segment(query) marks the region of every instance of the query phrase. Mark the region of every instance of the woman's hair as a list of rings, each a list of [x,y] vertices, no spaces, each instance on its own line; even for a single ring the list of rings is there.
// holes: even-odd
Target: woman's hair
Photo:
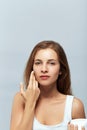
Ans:
[[[70,95],[72,94],[71,89],[71,85],[70,72],[68,63],[66,55],[61,45],[58,43],[54,41],[50,41],[51,40],[47,41],[42,41],[37,44],[33,49],[27,62],[27,63],[24,73],[24,82],[27,89],[27,87],[29,82],[30,74],[33,69],[33,65],[35,56],[38,51],[42,49],[45,49],[50,48],[54,50],[57,54],[58,58],[59,58],[60,68],[61,75],[58,76],[57,83],[57,89],[60,93],[65,94],[70,94]]]

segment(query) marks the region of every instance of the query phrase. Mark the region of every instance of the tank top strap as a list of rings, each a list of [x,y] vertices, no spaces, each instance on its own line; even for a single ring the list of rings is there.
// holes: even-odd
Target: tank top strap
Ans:
[[[64,122],[67,122],[67,124],[70,120],[71,122],[72,116],[72,108],[73,100],[74,96],[71,95],[67,95],[65,109],[64,118]]]

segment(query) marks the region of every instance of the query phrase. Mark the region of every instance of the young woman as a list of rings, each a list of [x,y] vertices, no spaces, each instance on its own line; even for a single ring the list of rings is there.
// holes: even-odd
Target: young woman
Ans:
[[[70,119],[81,118],[85,118],[84,106],[80,99],[77,98],[73,96],[72,97],[71,86],[70,71],[66,55],[63,49],[60,44],[55,42],[56,41],[42,41],[36,45],[32,51],[27,63],[24,73],[24,83],[20,83],[20,92],[17,93],[14,98],[12,110],[10,130],[77,130],[77,127],[73,126],[68,123],[72,120]]]

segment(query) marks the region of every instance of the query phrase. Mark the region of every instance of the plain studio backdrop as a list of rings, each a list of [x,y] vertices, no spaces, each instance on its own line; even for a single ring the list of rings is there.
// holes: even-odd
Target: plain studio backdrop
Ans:
[[[22,80],[24,70],[27,60],[32,49],[35,45],[37,43],[40,41],[45,40],[53,40],[59,42],[63,47],[66,53],[70,67],[71,72],[72,88],[74,95],[79,98],[83,101],[85,108],[86,114],[87,116],[87,60],[87,0],[0,0],[0,130],[9,130],[10,124],[10,120],[13,98],[17,91],[21,90],[20,89],[19,85]]]

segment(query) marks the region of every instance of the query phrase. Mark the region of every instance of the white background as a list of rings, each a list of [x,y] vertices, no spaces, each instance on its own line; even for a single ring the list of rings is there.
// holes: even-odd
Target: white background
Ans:
[[[10,117],[13,98],[17,91],[19,91],[19,84],[22,80],[22,78],[27,59],[28,59],[30,53],[35,44],[43,40],[54,40],[60,43],[63,47],[67,55],[68,60],[70,67],[71,72],[72,88],[74,95],[82,100],[84,104],[86,112],[86,116],[87,114],[87,67],[87,13],[87,0],[0,0],[0,130],[9,130],[10,122]]]

